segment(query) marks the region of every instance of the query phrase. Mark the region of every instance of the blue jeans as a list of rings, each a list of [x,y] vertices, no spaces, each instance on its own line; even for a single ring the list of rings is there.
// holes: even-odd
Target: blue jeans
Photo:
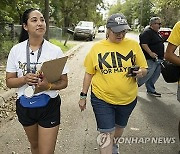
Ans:
[[[127,105],[116,105],[110,104],[98,98],[91,92],[91,102],[95,116],[97,125],[97,130],[101,132],[111,132],[115,130],[115,127],[118,127],[125,128],[128,122],[128,120],[132,112],[135,107],[137,102],[137,98],[129,104]]]
[[[177,99],[180,103],[180,83],[178,81],[178,84],[177,95]]]
[[[149,92],[153,92],[151,93],[155,92],[155,87],[154,85],[158,79],[160,75],[161,71],[161,67],[160,63],[163,61],[159,59],[156,61],[149,59],[148,61],[147,59],[148,68],[148,72],[146,76],[142,78],[138,78],[138,85],[139,87],[145,83],[145,85],[148,93]]]

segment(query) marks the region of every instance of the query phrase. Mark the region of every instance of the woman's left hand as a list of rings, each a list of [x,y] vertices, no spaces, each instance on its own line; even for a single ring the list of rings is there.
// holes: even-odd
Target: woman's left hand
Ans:
[[[44,91],[49,89],[50,88],[50,84],[45,77],[44,79],[43,77],[43,80],[39,79],[38,82],[37,86],[35,87],[37,88],[41,91]]]
[[[79,109],[80,107],[81,112],[85,110],[86,108],[86,99],[80,99],[78,103],[79,105]]]

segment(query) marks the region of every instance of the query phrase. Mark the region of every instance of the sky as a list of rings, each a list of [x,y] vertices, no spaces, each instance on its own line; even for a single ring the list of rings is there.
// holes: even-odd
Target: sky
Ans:
[[[117,4],[117,1],[120,1],[118,0],[102,0],[105,2],[103,3],[108,3],[110,5]],[[106,19],[107,18],[108,10],[102,10],[101,12],[103,15],[103,19]],[[123,3],[127,0],[120,0],[121,4],[122,3]]]
[[[104,0],[104,2],[111,4],[109,5],[116,4],[118,0]],[[127,0],[120,0],[121,3],[123,3]]]
[[[105,0],[103,1],[110,4],[110,5],[118,3],[117,2],[117,0]]]
[[[110,5],[116,4],[117,2],[117,0],[102,0],[105,2],[103,3],[108,3]],[[107,18],[108,10],[102,10],[101,12],[103,15],[103,19],[106,19]]]

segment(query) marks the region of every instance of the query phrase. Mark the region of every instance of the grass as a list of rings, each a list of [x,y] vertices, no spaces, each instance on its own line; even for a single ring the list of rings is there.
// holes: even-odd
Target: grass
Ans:
[[[64,53],[76,45],[77,44],[72,44],[71,42],[71,44],[67,42],[66,46],[64,46],[64,42],[61,42],[55,39],[50,39],[50,42],[60,47],[61,49]]]

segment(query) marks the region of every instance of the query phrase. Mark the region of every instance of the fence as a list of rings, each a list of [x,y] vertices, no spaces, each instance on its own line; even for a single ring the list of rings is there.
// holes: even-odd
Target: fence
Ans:
[[[21,31],[21,25],[14,25],[9,23],[3,24],[0,23],[0,32],[3,36],[4,40],[6,38],[11,40],[15,40],[18,39]],[[52,39],[62,40],[62,29],[58,27],[54,26],[50,26],[49,29],[49,38]]]
[[[19,34],[20,36],[21,28],[23,26],[19,25],[15,25],[11,23],[0,23],[0,59],[7,58],[8,52],[9,54],[9,51],[13,45],[14,44],[18,42]],[[54,26],[50,26],[49,29],[49,39],[56,39],[60,41],[62,40],[62,37],[63,33],[61,28]]]
[[[58,27],[54,26],[50,26],[49,29],[49,38],[52,39],[56,39],[61,41],[62,39],[62,29]],[[21,25],[14,25],[14,34],[15,32],[14,36],[16,37],[19,37],[21,30]]]

